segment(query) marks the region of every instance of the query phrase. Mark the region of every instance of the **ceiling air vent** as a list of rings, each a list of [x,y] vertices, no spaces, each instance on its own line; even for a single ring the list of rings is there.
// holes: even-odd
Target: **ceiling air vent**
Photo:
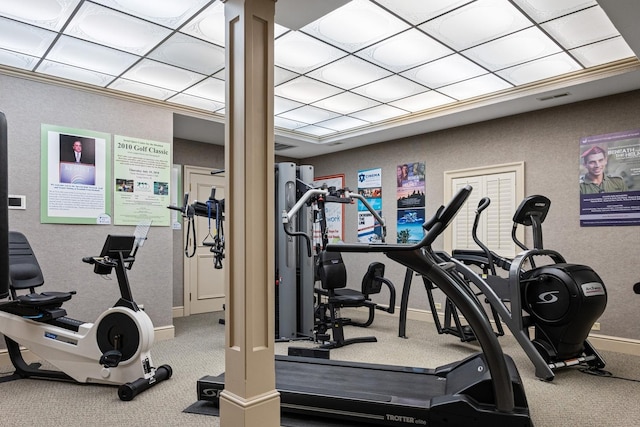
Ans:
[[[294,145],[290,145],[279,143],[274,143],[274,150],[277,151],[282,151],[291,148],[295,147]]]
[[[565,93],[557,94],[539,98],[536,98],[540,101],[546,101],[564,97],[568,96],[571,94],[568,92]]]

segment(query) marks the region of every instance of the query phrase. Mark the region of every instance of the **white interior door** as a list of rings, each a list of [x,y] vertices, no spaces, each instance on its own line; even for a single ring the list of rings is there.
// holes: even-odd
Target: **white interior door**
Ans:
[[[196,230],[195,253],[193,257],[185,257],[184,268],[184,282],[185,286],[184,305],[185,315],[223,310],[225,299],[225,288],[224,259],[222,269],[214,269],[214,255],[203,242],[211,242],[216,235],[215,219],[195,215],[193,224]],[[220,200],[225,198],[225,179],[223,174],[211,175],[211,169],[185,166],[185,187],[184,191],[189,193],[189,204],[198,201],[205,203],[211,195],[211,191],[215,186],[215,198]],[[184,238],[189,240],[189,253],[193,251],[194,244],[191,233],[187,236],[188,228],[185,223],[184,232]],[[229,227],[225,220],[224,228]]]

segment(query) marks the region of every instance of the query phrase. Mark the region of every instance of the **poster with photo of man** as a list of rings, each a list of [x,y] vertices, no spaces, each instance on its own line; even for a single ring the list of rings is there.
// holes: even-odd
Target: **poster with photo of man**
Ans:
[[[580,172],[579,181],[580,203],[580,226],[605,226],[640,225],[640,129],[587,137],[580,139]]]

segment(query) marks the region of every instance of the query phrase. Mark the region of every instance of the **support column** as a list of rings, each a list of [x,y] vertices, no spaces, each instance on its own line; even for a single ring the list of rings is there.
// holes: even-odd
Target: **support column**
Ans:
[[[225,4],[226,40],[226,92],[225,163],[226,175],[225,216],[229,218],[226,234],[226,309],[225,388],[220,397],[221,427],[280,427],[280,397],[275,387],[274,342],[275,281],[274,250],[274,136],[273,116],[274,28],[275,0],[222,0]]]

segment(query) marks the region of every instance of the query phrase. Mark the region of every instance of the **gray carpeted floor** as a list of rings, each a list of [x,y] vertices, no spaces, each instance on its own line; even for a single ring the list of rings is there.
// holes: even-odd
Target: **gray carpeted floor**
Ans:
[[[73,427],[107,425],[148,426],[219,426],[219,417],[182,412],[196,401],[196,380],[205,375],[216,375],[224,371],[224,327],[217,322],[222,313],[215,313],[174,319],[177,336],[172,340],[157,342],[152,351],[155,365],[168,364],[173,368],[174,377],[128,402],[119,401],[114,387],[72,384],[52,381],[22,380],[0,384],[0,425],[7,427],[20,426],[45,426],[56,425]],[[588,375],[573,369],[559,371],[554,381],[548,383],[537,380],[533,373],[533,367],[513,338],[507,336],[499,338],[506,353],[513,357],[523,379],[533,421],[536,427],[559,427],[575,425],[583,427],[626,426],[640,425],[640,382]],[[455,337],[438,335],[433,324],[409,320],[407,328],[408,340],[397,337],[397,317],[378,316],[371,328],[365,329],[349,327],[344,331],[347,337],[375,334],[379,342],[353,345],[331,351],[331,359],[348,360],[432,368],[458,360],[478,350],[476,346],[459,342]],[[611,352],[602,352],[608,364],[606,369],[618,377],[640,380],[640,365],[637,357]],[[286,354],[288,345],[303,346],[312,343],[276,343],[276,354]],[[1,366],[0,373],[5,374],[12,371],[11,366]]]

